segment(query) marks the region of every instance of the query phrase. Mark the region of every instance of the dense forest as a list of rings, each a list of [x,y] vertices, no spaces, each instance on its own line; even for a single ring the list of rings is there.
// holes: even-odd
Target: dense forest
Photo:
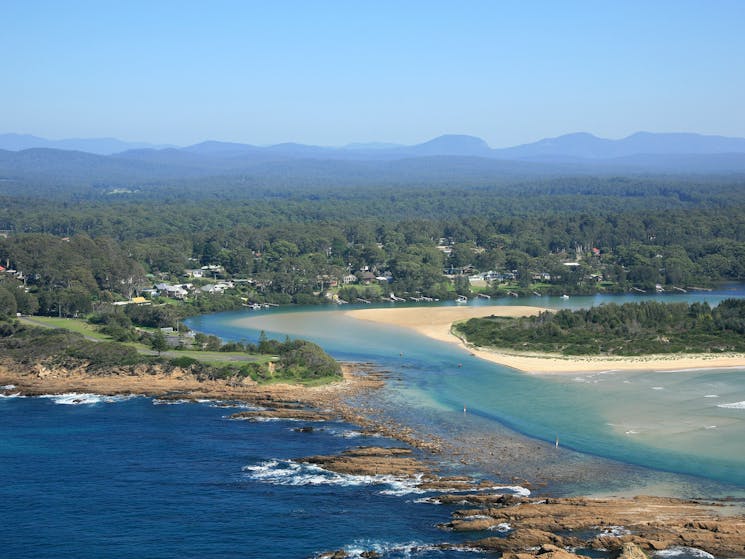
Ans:
[[[745,300],[728,299],[712,309],[707,303],[681,303],[667,304],[651,301],[636,303],[602,305],[585,310],[544,312],[537,316],[517,319],[494,317],[472,319],[455,325],[455,329],[472,344],[523,351],[535,351],[573,355],[640,355],[647,354],[745,352]]]
[[[669,290],[705,286],[721,280],[745,280],[745,176],[681,176],[472,177],[455,173],[430,185],[404,180],[362,187],[327,186],[279,177],[257,184],[248,177],[210,177],[173,182],[153,180],[146,184],[69,186],[64,180],[36,179],[3,183],[0,210],[0,265],[5,268],[0,285],[0,312],[68,316],[89,313],[104,305],[146,294],[159,304],[166,302],[163,291],[153,295],[156,284],[189,284],[178,311],[182,316],[250,304],[314,303],[387,299],[391,297],[444,299],[481,293],[492,297],[536,293],[577,293]],[[205,267],[202,277],[187,277],[188,271]],[[208,287],[223,281],[219,290]]]

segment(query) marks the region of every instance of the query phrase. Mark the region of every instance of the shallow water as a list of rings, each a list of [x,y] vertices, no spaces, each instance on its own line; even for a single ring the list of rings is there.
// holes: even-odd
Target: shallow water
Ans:
[[[628,465],[624,475],[629,479],[613,479],[618,491],[632,490],[644,478],[642,485],[672,487],[672,493],[745,494],[745,394],[745,369],[667,372],[614,372],[553,376],[530,375],[474,358],[460,346],[433,341],[409,330],[357,320],[344,315],[343,310],[297,309],[290,311],[241,311],[190,318],[189,327],[228,339],[256,340],[261,329],[278,338],[288,335],[313,339],[339,359],[371,362],[391,372],[394,379],[379,398],[395,418],[451,438],[462,438],[465,429],[471,436],[520,435],[547,443],[533,451],[540,456],[559,439],[560,449],[579,451],[583,457],[564,455],[551,461],[567,461],[567,468],[595,470],[604,459]],[[566,476],[559,464],[545,479],[556,492],[604,492],[605,479],[583,475]],[[595,296],[564,299],[547,297],[502,301],[506,304],[531,304],[555,307],[577,307],[641,299],[635,296]],[[677,296],[649,296],[659,300],[717,302],[726,297],[745,296],[741,286],[731,286],[719,291],[694,293]],[[665,472],[684,476],[672,480]],[[608,468],[618,470],[618,466],[605,463]],[[537,466],[521,475],[535,473]]]

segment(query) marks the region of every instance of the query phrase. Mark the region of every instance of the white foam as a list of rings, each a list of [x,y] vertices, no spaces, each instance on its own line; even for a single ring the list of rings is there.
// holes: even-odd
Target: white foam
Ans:
[[[135,395],[129,395],[107,396],[89,393],[66,393],[62,394],[42,395],[38,397],[42,398],[51,399],[55,404],[64,405],[89,405],[101,403],[118,403],[138,396]]]
[[[496,531],[500,533],[506,533],[512,530],[511,524],[507,523],[500,523],[492,527],[491,525],[488,529],[488,530],[492,531]]]
[[[441,546],[416,542],[401,543],[379,542],[367,540],[362,540],[343,547],[347,557],[356,558],[362,558],[364,553],[372,551],[384,557],[411,557],[416,555],[434,552],[442,552]],[[481,550],[461,544],[446,547],[448,550],[460,552],[479,552]]]
[[[7,385],[0,386],[0,390],[12,390],[16,388],[16,385],[11,384],[7,384]]]
[[[720,396],[713,394],[708,394],[710,395],[706,395],[703,397],[708,398],[717,398]]]
[[[720,404],[716,406],[720,408],[735,409],[745,409],[745,401],[741,401],[739,402]]]
[[[373,551],[382,556],[386,556],[392,553],[404,554],[402,556],[409,557],[413,552],[424,551],[430,551],[435,549],[432,545],[427,546],[412,542],[403,544],[387,543],[370,543],[366,544],[362,543],[345,546],[344,550],[347,556],[351,558],[359,558],[363,557],[363,553]]]
[[[715,559],[714,556],[705,551],[697,548],[678,546],[655,552],[653,556],[666,558],[684,556],[693,557],[703,559]]]
[[[326,421],[322,419],[303,419],[287,417],[272,417],[252,416],[250,417],[236,417],[231,419],[235,420],[239,420],[257,422],[278,422],[280,421],[287,422],[320,423]]]
[[[656,386],[652,387],[652,390],[664,390],[664,387],[659,386]]]
[[[377,433],[371,432],[364,432],[356,430],[345,430],[329,429],[328,432],[334,436],[349,439],[363,437],[381,437],[381,435]]]
[[[421,481],[421,475],[413,478],[401,478],[390,475],[361,475],[341,474],[333,472],[312,464],[296,462],[292,460],[269,460],[253,466],[246,466],[242,469],[250,478],[261,482],[279,485],[297,486],[314,485],[358,486],[377,485],[386,485],[390,488],[380,492],[382,494],[399,496],[414,493],[425,493],[416,487]]]
[[[193,400],[185,399],[162,399],[156,398],[152,400],[152,405],[173,405],[186,404],[193,403]]]
[[[600,536],[615,537],[620,537],[631,534],[629,530],[623,526],[617,525],[605,527],[600,531]]]
[[[707,430],[715,429],[718,427],[715,425],[709,425],[704,427]]]
[[[511,491],[513,494],[524,497],[527,497],[531,495],[531,491],[525,487],[519,486],[496,486],[489,489],[498,491],[505,490]]]
[[[16,393],[10,394],[0,394],[0,399],[5,399],[22,398],[26,396],[22,396],[20,392]]]
[[[432,497],[424,497],[413,500],[414,503],[421,504],[428,504],[441,505],[442,503],[439,499]]]
[[[629,435],[633,435],[638,434],[638,431],[634,430],[629,430],[625,431],[625,434]]]

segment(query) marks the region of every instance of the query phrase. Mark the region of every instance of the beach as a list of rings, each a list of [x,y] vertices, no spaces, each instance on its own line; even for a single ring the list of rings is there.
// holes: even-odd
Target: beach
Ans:
[[[551,309],[529,306],[459,306],[455,307],[418,307],[348,310],[345,315],[356,319],[412,329],[425,336],[443,342],[461,344],[476,357],[528,373],[539,374],[553,374],[585,372],[621,371],[671,371],[695,369],[745,368],[745,354],[740,353],[724,354],[681,354],[605,357],[599,356],[570,356],[533,352],[520,352],[474,347],[451,332],[453,323],[469,319],[489,316],[512,317],[532,316]]]

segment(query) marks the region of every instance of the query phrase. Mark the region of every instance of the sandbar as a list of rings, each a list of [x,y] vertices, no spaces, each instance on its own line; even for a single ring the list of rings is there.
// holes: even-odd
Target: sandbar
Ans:
[[[531,316],[550,309],[528,306],[507,306],[492,305],[488,306],[420,307],[365,309],[346,311],[345,315],[362,320],[412,329],[430,338],[443,342],[461,344],[476,357],[528,373],[541,374],[616,371],[670,371],[694,369],[745,368],[745,353],[708,354],[663,354],[638,356],[573,356],[535,352],[521,352],[488,348],[477,348],[452,333],[453,323],[473,318],[489,316],[516,317]]]

